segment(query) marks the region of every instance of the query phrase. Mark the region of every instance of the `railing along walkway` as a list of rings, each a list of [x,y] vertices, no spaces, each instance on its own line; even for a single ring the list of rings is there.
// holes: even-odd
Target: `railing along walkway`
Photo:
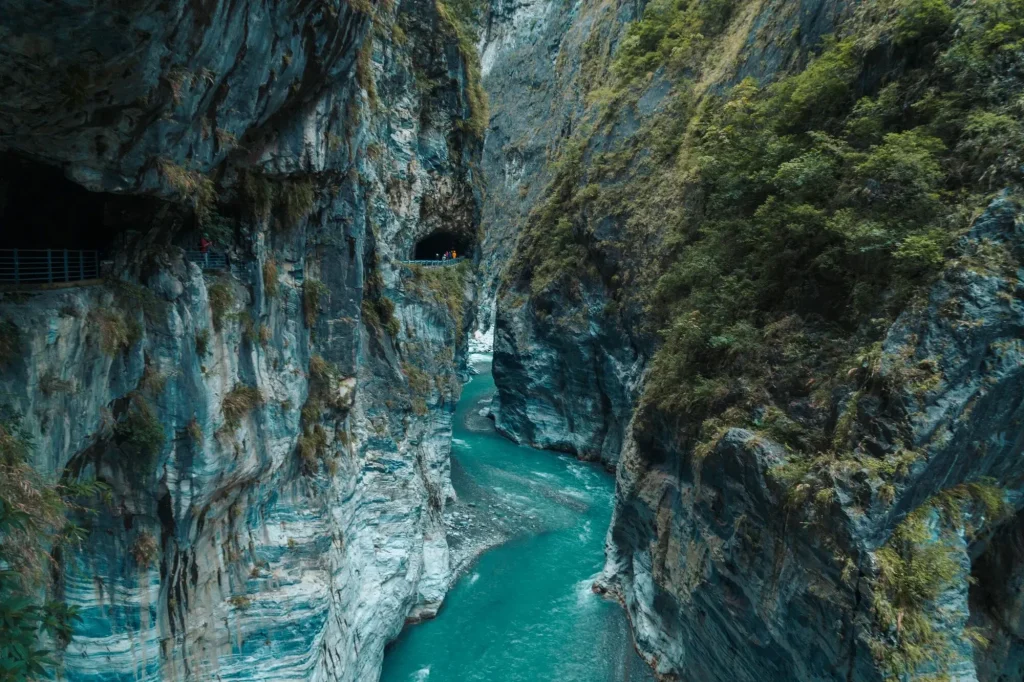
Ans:
[[[228,270],[228,261],[225,253],[219,253],[210,251],[204,252],[197,250],[186,250],[185,253],[187,259],[199,265],[204,270]]]
[[[458,257],[453,259],[439,260],[407,260],[399,261],[405,264],[409,264],[418,265],[424,267],[439,267],[455,265],[465,260],[465,257]]]
[[[99,260],[99,251],[92,250],[44,249],[0,249],[0,283],[35,284],[60,283],[96,279],[100,277]]]

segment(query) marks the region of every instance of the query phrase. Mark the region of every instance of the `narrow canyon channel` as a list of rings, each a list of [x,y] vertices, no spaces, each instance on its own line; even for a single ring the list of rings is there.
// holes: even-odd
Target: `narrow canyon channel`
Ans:
[[[381,682],[544,682],[647,682],[653,680],[650,670],[634,651],[628,624],[620,607],[592,593],[590,584],[602,568],[604,539],[612,511],[614,477],[597,466],[515,444],[496,434],[491,421],[478,414],[496,390],[488,364],[477,364],[479,372],[465,388],[455,416],[452,453],[453,482],[462,508],[471,510],[477,525],[491,525],[490,531],[509,535],[509,540],[483,554],[461,577],[450,593],[436,619],[408,627],[385,654]]]

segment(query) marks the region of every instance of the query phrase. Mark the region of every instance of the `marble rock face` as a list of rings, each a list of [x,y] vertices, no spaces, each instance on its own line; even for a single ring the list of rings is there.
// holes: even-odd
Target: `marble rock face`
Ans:
[[[2,14],[0,156],[63,170],[68,182],[100,194],[107,211],[141,207],[140,218],[111,245],[102,284],[0,294],[0,317],[17,329],[18,357],[0,369],[0,402],[18,413],[32,441],[32,465],[51,482],[63,475],[104,480],[112,496],[87,520],[87,541],[62,550],[57,595],[82,613],[72,641],[59,655],[63,678],[75,682],[159,680],[374,680],[386,646],[407,620],[435,614],[453,578],[442,514],[454,496],[449,477],[451,418],[466,372],[466,339],[476,314],[471,261],[433,278],[403,264],[418,240],[441,228],[474,241],[480,217],[473,165],[481,143],[464,130],[470,112],[467,69],[454,32],[431,3],[417,0],[362,12],[345,2],[6,2]],[[231,268],[204,272],[184,255],[197,233],[216,224]],[[143,433],[156,430],[157,448],[139,447]]]

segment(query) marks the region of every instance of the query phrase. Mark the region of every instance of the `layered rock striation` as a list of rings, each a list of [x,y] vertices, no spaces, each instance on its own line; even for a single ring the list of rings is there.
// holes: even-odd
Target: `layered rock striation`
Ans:
[[[383,6],[355,3],[61,3],[46,7],[14,2],[3,12],[1,151],[12,168],[58,167],[73,184],[54,184],[53,201],[84,186],[102,206],[103,225],[82,224],[106,249],[103,280],[59,289],[21,288],[0,293],[0,318],[16,352],[0,359],[0,403],[30,441],[30,463],[47,480],[100,480],[110,491],[83,516],[85,542],[55,547],[54,595],[82,615],[70,641],[58,651],[61,674],[67,680],[376,680],[386,644],[407,620],[432,616],[453,579],[442,516],[453,494],[449,476],[451,418],[465,372],[466,338],[475,316],[472,262],[434,272],[407,264],[417,240],[442,228],[473,242],[480,219],[473,162],[481,143],[471,130],[473,74],[458,41],[458,18],[427,1]],[[204,233],[228,266],[206,270],[193,250]],[[10,173],[3,180],[8,198],[22,189]]]

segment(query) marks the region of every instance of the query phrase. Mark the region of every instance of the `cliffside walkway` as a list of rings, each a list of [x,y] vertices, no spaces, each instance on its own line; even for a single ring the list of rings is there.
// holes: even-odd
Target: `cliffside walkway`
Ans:
[[[45,284],[62,283],[97,279],[100,275],[98,250],[41,249],[0,249],[0,283],[27,284]]]
[[[205,271],[212,270],[228,270],[229,264],[225,253],[219,253],[211,251],[204,252],[197,250],[186,250],[185,255],[188,260],[197,264]]]
[[[456,265],[461,262],[467,260],[465,257],[456,257],[458,258],[443,260],[404,260],[399,262],[406,264],[418,265],[424,267],[440,267]]]

